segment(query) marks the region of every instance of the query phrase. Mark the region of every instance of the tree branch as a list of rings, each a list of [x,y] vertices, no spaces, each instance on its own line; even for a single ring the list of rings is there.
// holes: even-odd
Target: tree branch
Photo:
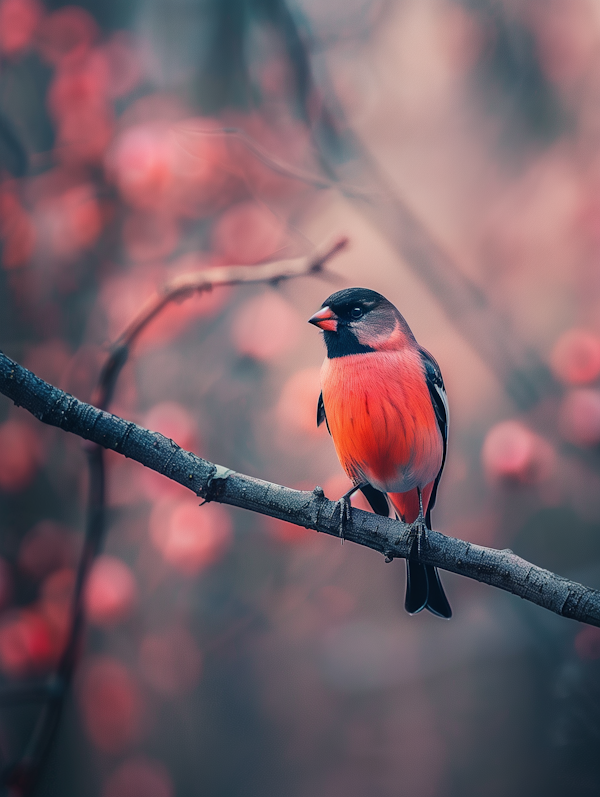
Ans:
[[[170,302],[180,302],[194,294],[210,291],[216,287],[231,286],[243,284],[268,283],[274,284],[303,276],[313,276],[322,274],[328,261],[348,245],[348,238],[342,237],[326,250],[322,252],[317,252],[308,258],[304,257],[291,260],[270,262],[250,267],[245,265],[215,267],[180,275],[164,285],[154,296],[150,297],[116,341],[101,373],[97,392],[93,400],[96,405],[104,410],[110,403],[117,379],[129,356],[131,347],[144,329]]]
[[[231,137],[238,140],[263,163],[275,172],[319,189],[336,189],[378,228],[400,255],[406,264],[440,304],[450,322],[493,371],[519,410],[529,410],[549,395],[557,395],[561,391],[548,366],[536,350],[520,339],[509,320],[499,312],[480,285],[467,276],[410,205],[390,183],[357,135],[347,125],[343,133],[338,132],[338,144],[346,154],[345,168],[350,160],[352,181],[345,180],[330,153],[321,152],[330,176],[309,172],[272,156],[262,145],[240,128],[189,128],[188,132],[198,135]],[[344,115],[338,107],[335,116]]]
[[[25,797],[34,790],[60,720],[65,700],[76,665],[85,623],[83,592],[93,563],[102,548],[106,528],[105,505],[105,473],[104,450],[100,445],[88,446],[89,484],[86,528],[81,556],[78,564],[66,643],[54,673],[46,689],[34,688],[26,684],[20,689],[9,689],[0,694],[0,704],[43,701],[43,705],[24,753],[19,761],[6,767],[0,776],[0,782],[10,787],[13,794]],[[348,238],[341,238],[326,250],[314,253],[308,257],[272,262],[254,266],[227,266],[210,268],[181,275],[167,283],[146,302],[112,347],[101,373],[93,401],[102,410],[108,410],[119,376],[131,353],[131,349],[142,332],[170,303],[183,301],[194,293],[209,291],[216,287],[255,283],[277,284],[282,281],[299,277],[323,274],[328,261],[347,246]]]
[[[58,427],[132,459],[183,485],[207,501],[215,501],[243,508],[337,537],[339,532],[339,508],[337,503],[326,499],[321,488],[316,487],[312,492],[296,490],[237,473],[203,459],[181,448],[163,436],[85,403],[42,380],[0,352],[0,392],[47,424]],[[421,557],[424,562],[505,590],[563,616],[600,627],[600,592],[568,580],[523,560],[509,550],[494,550],[430,531]],[[404,523],[355,509],[344,533],[347,540],[370,548],[392,558],[406,558],[411,546],[411,528]]]

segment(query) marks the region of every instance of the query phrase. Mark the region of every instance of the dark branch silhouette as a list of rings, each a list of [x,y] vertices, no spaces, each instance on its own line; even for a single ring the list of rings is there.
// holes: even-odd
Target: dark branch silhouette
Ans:
[[[217,501],[280,519],[336,537],[339,533],[339,504],[327,499],[319,486],[311,492],[296,490],[237,473],[203,459],[181,448],[170,439],[85,403],[38,378],[0,352],[0,391],[46,424],[56,426],[130,458],[185,486],[205,501]],[[509,550],[491,549],[430,531],[422,555],[424,562],[505,590],[563,616],[600,627],[600,592],[559,576],[524,560]],[[409,556],[412,539],[411,526],[353,508],[345,533],[347,540],[372,549],[391,559]]]
[[[344,150],[352,156],[343,168],[352,175],[340,176],[330,156],[326,171],[333,176],[308,171],[275,157],[241,128],[206,128],[192,127],[187,132],[205,136],[222,136],[234,138],[242,144],[259,160],[275,172],[321,190],[335,189],[353,203],[388,240],[417,278],[424,284],[443,309],[450,323],[475,350],[495,374],[518,409],[528,411],[550,395],[558,395],[563,390],[538,352],[519,338],[510,321],[499,312],[482,287],[463,272],[457,263],[410,205],[389,182],[358,137],[349,129],[339,134]]]
[[[88,493],[86,527],[82,551],[78,566],[66,643],[55,672],[48,684],[25,684],[16,689],[9,688],[0,693],[0,703],[5,705],[32,702],[42,702],[42,708],[21,760],[6,768],[2,774],[2,782],[20,795],[27,795],[34,789],[51,746],[76,666],[85,624],[84,602],[83,598],[88,576],[94,561],[102,549],[106,530],[105,513],[105,469],[104,450],[101,444],[87,447],[89,488]],[[108,409],[120,374],[139,335],[170,303],[180,301],[194,294],[211,290],[216,287],[256,283],[275,284],[293,278],[322,274],[328,261],[348,245],[347,238],[341,238],[324,252],[317,252],[311,256],[292,260],[278,261],[255,266],[232,266],[216,267],[181,275],[172,280],[147,301],[114,345],[101,372],[94,400],[95,404],[103,410]]]
[[[276,158],[243,129],[234,127],[208,130],[193,128],[198,134],[230,136],[237,139],[262,162],[276,172],[319,189],[335,189],[345,196],[388,240],[412,272],[438,301],[449,321],[491,369],[519,410],[528,411],[552,395],[559,394],[562,389],[539,353],[519,337],[511,322],[497,307],[484,288],[466,274],[407,200],[391,182],[347,120],[346,115],[326,72],[321,64],[318,80],[313,72],[312,53],[320,49],[321,44],[302,13],[284,0],[250,0],[245,18],[234,13],[235,0],[221,1],[212,6],[217,20],[214,47],[209,58],[209,75],[219,77],[218,107],[222,108],[237,104],[249,108],[257,104],[252,92],[248,56],[253,21],[269,25],[279,38],[293,80],[290,101],[310,131],[319,173],[312,173]],[[486,22],[499,32],[498,41],[489,51],[494,53],[494,63],[487,65],[498,71],[508,56],[524,66],[535,96],[550,112],[552,104],[537,64],[522,40],[527,34],[495,8],[481,11]],[[532,97],[517,107],[521,113],[531,114]],[[517,53],[511,51],[510,35],[521,38]],[[311,111],[311,98],[319,96],[318,111]]]

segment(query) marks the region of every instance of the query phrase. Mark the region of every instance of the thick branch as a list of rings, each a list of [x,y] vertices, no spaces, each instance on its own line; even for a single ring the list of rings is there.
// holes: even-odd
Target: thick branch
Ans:
[[[327,500],[319,487],[311,492],[295,490],[240,474],[214,464],[180,448],[172,440],[82,402],[42,380],[0,352],[0,391],[42,421],[122,454],[180,483],[202,498],[243,508],[337,537],[339,530],[338,503]],[[423,561],[449,571],[501,588],[563,616],[600,627],[600,592],[568,580],[527,562],[509,551],[486,548],[430,531],[422,555]],[[391,557],[404,558],[408,555],[411,543],[410,526],[353,508],[352,520],[345,529],[346,539]]]

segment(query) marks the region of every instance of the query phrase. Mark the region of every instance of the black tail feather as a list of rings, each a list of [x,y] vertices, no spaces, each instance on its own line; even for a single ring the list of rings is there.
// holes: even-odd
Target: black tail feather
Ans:
[[[415,614],[425,609],[437,616],[447,619],[452,618],[452,611],[444,590],[437,570],[434,566],[422,564],[407,558],[407,576],[405,606],[406,611],[410,614]]]
[[[409,614],[416,614],[423,610],[427,605],[429,592],[426,566],[416,561],[407,558],[406,563],[406,586],[405,609]]]
[[[406,560],[407,566],[407,573],[405,607],[406,611],[410,614],[415,614],[426,609],[435,615],[449,620],[453,614],[444,590],[437,570],[434,566],[423,564],[418,561],[417,540],[415,539],[409,556]]]
[[[452,610],[442,585],[440,577],[436,567],[430,565],[424,565],[427,574],[428,588],[428,598],[425,608],[437,616],[447,619],[452,618]]]
[[[407,566],[407,576],[405,606],[406,611],[410,614],[415,614],[425,609],[437,616],[448,619],[452,617],[452,611],[441,582],[437,569],[431,565],[425,565],[418,561],[418,540],[414,539],[410,555],[406,560]],[[375,513],[387,517],[389,516],[389,508],[386,495],[367,483],[361,490]],[[426,526],[431,529],[430,509],[426,516]]]

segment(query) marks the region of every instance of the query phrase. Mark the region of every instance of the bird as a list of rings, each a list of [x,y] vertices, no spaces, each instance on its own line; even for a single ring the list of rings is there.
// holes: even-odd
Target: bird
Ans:
[[[341,465],[354,485],[340,500],[340,535],[351,512],[350,496],[360,489],[376,514],[389,517],[390,509],[415,531],[408,558],[405,608],[410,615],[426,609],[437,616],[450,619],[452,611],[436,568],[420,561],[420,554],[431,526],[431,516],[446,458],[449,417],[448,401],[440,368],[432,355],[418,344],[407,322],[395,306],[381,294],[366,288],[355,287],[336,291],[308,321],[322,331],[327,353],[321,369],[321,391],[317,407],[317,427],[325,421]]]

